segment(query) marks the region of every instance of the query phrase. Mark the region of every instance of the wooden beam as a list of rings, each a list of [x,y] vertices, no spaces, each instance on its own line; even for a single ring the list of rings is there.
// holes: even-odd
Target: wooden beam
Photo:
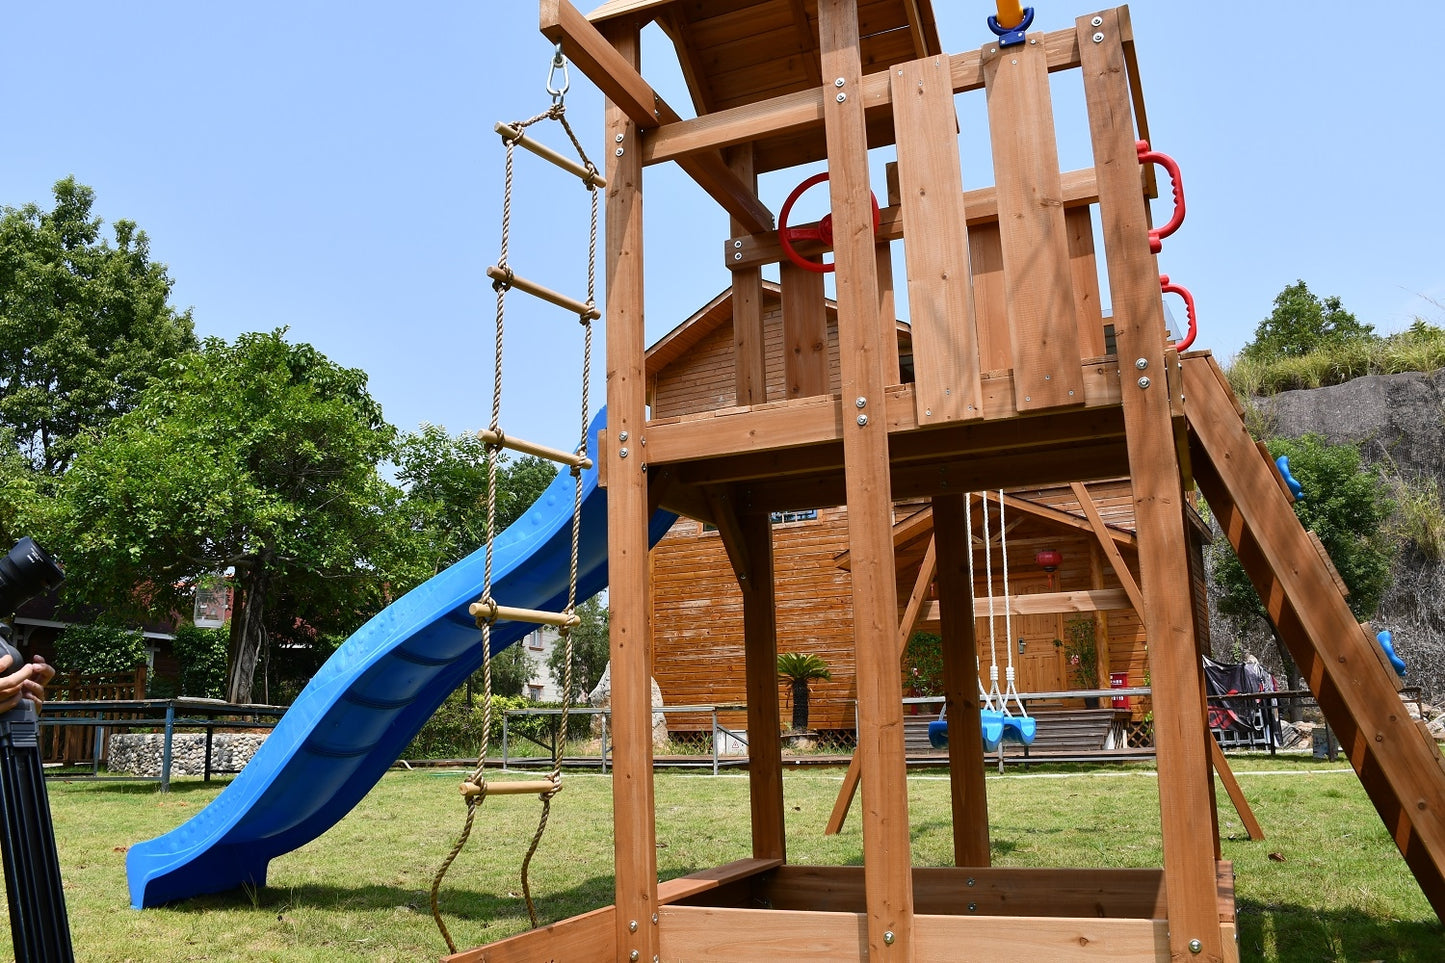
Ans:
[[[829,394],[829,353],[824,275],[804,269],[787,260],[780,265],[785,396],[790,399]]]
[[[1142,592],[1109,533],[1088,490],[1082,483],[1074,482],[1070,484],[1095,534],[1099,544],[1121,584],[1123,591],[1127,594],[1132,606],[1142,619],[1145,612],[1145,602]]]
[[[1005,494],[1003,501],[1008,510],[1023,512],[1053,523],[1079,530],[1097,534],[1097,530],[1087,518],[1081,518],[1069,512],[1012,495]],[[1109,538],[1118,545],[1133,549],[1137,547],[1137,540],[1132,533],[1106,523],[1105,530]]]
[[[540,0],[540,30],[549,40],[562,46],[564,54],[614,103],[640,128],[647,129],[679,121],[679,116],[650,86],[637,69],[567,0]],[[748,230],[756,232],[771,231],[775,223],[772,213],[729,167],[718,152],[719,145],[678,160],[679,165],[707,193]]]
[[[1104,589],[1019,595],[1010,595],[1008,609],[1011,614],[1017,616],[1033,616],[1126,610],[1133,607],[1129,597],[1122,589]],[[922,616],[923,622],[934,623],[940,619],[939,602],[933,602],[926,607]],[[985,618],[988,614],[986,601],[975,601],[975,618]],[[995,598],[994,603],[995,614],[1004,615],[1002,600]]]
[[[780,711],[778,694],[776,594],[772,546],[772,522],[766,513],[754,513],[742,517],[740,527],[750,571],[747,576],[739,578],[743,609],[750,799],[753,857],[782,861],[786,855],[786,842],[780,730]]]
[[[763,282],[760,268],[732,273],[732,318],[735,367],[735,403],[739,406],[761,404],[767,401],[764,333],[763,326]],[[729,162],[734,174],[756,192],[757,185],[752,148],[748,145],[741,145],[729,151]],[[734,233],[743,228],[735,217],[731,222]]]
[[[1232,803],[1244,826],[1249,839],[1256,841],[1264,839],[1264,833],[1224,755],[1222,750],[1211,735],[1208,740],[1210,750],[1211,764],[1230,798]]]

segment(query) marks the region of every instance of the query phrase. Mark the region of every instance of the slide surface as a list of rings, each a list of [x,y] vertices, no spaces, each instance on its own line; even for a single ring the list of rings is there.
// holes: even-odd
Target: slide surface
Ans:
[[[480,549],[397,600],[354,633],[319,670],[244,769],[219,796],[187,822],[163,836],[130,846],[126,863],[132,905],[138,909],[249,884],[264,885],[269,861],[314,839],[344,817],[380,779],[446,697],[482,665],[481,634],[467,608],[482,588],[486,552]],[[503,605],[552,611],[564,608],[568,587],[574,480],[564,469],[530,509],[494,541],[493,596]],[[584,472],[578,592],[579,603],[607,586],[606,496],[594,467]],[[493,627],[491,648],[495,654],[535,629],[526,623],[500,622]],[[650,541],[656,543],[676,517],[661,511],[650,520]],[[592,421],[589,451],[596,453],[596,433],[605,422],[605,410]]]

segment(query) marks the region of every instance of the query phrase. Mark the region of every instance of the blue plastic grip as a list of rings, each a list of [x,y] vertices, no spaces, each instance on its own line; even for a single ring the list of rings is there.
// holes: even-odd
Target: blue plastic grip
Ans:
[[[1295,499],[1301,501],[1305,498],[1302,484],[1291,475],[1288,456],[1282,455],[1276,459],[1275,464],[1287,486]]]

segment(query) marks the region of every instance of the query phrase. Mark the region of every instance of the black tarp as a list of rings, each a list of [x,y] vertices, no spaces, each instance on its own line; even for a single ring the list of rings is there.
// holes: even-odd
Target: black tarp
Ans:
[[[1210,702],[1208,712],[1211,732],[1222,746],[1276,748],[1281,742],[1277,700],[1262,698],[1253,700],[1237,699]],[[1233,664],[1218,663],[1206,656],[1203,660],[1207,694],[1211,696],[1275,692],[1276,688],[1274,678],[1255,661]]]

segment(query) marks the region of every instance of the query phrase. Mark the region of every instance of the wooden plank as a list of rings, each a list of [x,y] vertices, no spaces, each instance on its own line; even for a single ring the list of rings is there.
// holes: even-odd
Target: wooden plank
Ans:
[[[724,256],[726,265],[735,271],[781,261],[785,257],[775,231],[744,236],[734,235],[725,242]],[[973,229],[992,226],[996,232],[998,217],[997,192],[992,186],[963,191],[963,203],[970,232],[970,249],[976,246],[978,235]],[[1067,211],[1097,203],[1097,191],[1094,170],[1086,169],[1062,174],[1063,202]],[[880,209],[877,240],[881,242],[905,239],[905,225],[901,204]],[[812,255],[824,249],[819,242],[803,241],[794,245],[798,253]],[[979,258],[973,257],[976,272]],[[801,228],[810,225],[790,225]],[[983,310],[976,305],[976,312]]]
[[[1009,596],[1007,608],[1009,614],[1017,616],[1036,616],[1058,614],[1070,614],[1130,609],[1133,604],[1124,589],[1096,589]],[[922,617],[926,622],[937,622],[940,617],[940,602],[932,602],[925,608]],[[987,617],[987,601],[975,601],[975,618]],[[995,613],[1001,617],[1005,612],[1004,600],[996,598],[994,602]]]
[[[752,857],[739,860],[658,883],[659,903],[665,904],[693,898],[735,882],[769,872],[783,865],[783,858]]]
[[[615,863],[614,946],[624,956],[634,950],[648,959],[657,953],[657,930],[648,925],[629,933],[627,920],[650,920],[657,907],[656,839],[652,759],[651,654],[650,622],[651,594],[648,561],[647,477],[640,457],[624,458],[622,452],[635,446],[617,444],[608,446],[608,553],[610,580],[616,596],[611,605],[609,634],[612,681],[614,859]],[[606,157],[608,183],[605,218],[607,323],[606,338],[607,390],[610,434],[642,439],[646,431],[645,332],[643,322],[642,170],[637,145],[638,128],[623,107],[609,102],[606,109],[607,141],[620,147]],[[638,29],[609,23],[610,47],[633,68],[641,52]]]
[[[949,723],[950,800],[953,825],[954,863],[959,866],[986,867],[991,861],[987,792],[984,780],[984,759],[980,709],[976,629],[977,609],[970,561],[973,549],[966,536],[967,501],[963,495],[949,495],[933,499],[934,541],[939,547],[938,582],[946,717]],[[921,894],[915,888],[915,907]]]
[[[1316,551],[1322,564],[1325,568],[1336,588],[1344,598],[1348,598],[1350,594],[1349,589],[1333,562],[1327,550],[1318,536],[1315,532],[1306,530],[1306,534],[1312,546]]]
[[[1077,323],[1080,352],[1086,357],[1096,357],[1106,354],[1097,260],[1095,256],[1092,216],[1090,206],[1066,207],[1064,213],[1074,299],[1074,311]]]
[[[1148,213],[1140,187],[1131,104],[1117,10],[1076,20],[1095,165],[1099,175],[1100,211],[1119,357],[1143,361],[1144,367],[1129,366],[1123,401],[1145,605],[1140,615],[1148,639],[1159,777],[1161,823],[1169,917],[1169,950],[1174,959],[1223,959],[1216,907],[1215,864],[1211,834],[1200,832],[1199,822],[1210,816],[1213,794],[1192,614],[1181,483],[1164,368],[1165,329],[1157,266],[1148,248]],[[1200,954],[1188,949],[1195,939],[1200,940]]]
[[[1055,919],[930,915],[917,918],[916,959],[947,960],[957,963],[994,963],[999,960],[1048,960],[1052,963],[1090,963],[1107,960],[1128,963],[1168,963],[1167,925],[1163,920],[1072,918]],[[787,960],[838,963],[880,959],[867,946],[864,914],[669,906],[661,910],[663,957],[698,963]],[[883,958],[911,959],[900,954],[889,954]],[[1213,938],[1219,939],[1217,921]]]
[[[459,952],[442,958],[445,963],[533,963],[540,958],[573,961],[577,963],[612,963],[616,960],[615,907],[608,906],[583,915],[567,919],[480,947]]]
[[[875,246],[876,273],[878,281],[879,299],[878,316],[881,324],[886,325],[891,321],[896,323],[897,313],[895,298],[892,249],[889,243],[880,243]],[[902,382],[899,337],[885,335],[883,339],[884,363],[884,381],[889,385],[896,385]]]
[[[1221,749],[1216,741],[1211,736],[1209,740],[1211,764],[1224,787],[1245,828],[1249,839],[1257,841],[1264,839],[1264,833],[1248,802]]]
[[[966,267],[969,257],[953,99],[944,58],[928,58],[892,69],[900,185],[910,236],[905,245],[918,423],[930,425],[983,417],[978,344]]]
[[[1063,510],[1028,499],[1006,494],[1002,500],[1008,511],[1018,511],[1030,514],[1054,524],[1092,533],[1098,534],[1089,520]],[[1105,529],[1110,539],[1118,545],[1133,548],[1138,544],[1132,532],[1123,530],[1113,525],[1106,525]]]
[[[1045,53],[1036,43],[1008,47],[986,46],[983,57],[995,175],[999,200],[1005,295],[1008,308],[1016,405],[1020,411],[1037,411],[1083,403],[1083,389],[1076,364],[1081,355],[1076,326],[1071,266]]]
[[[767,401],[763,314],[764,293],[761,270],[741,270],[732,274],[732,311],[735,405],[749,405],[763,403]],[[752,149],[743,144],[729,151],[729,164],[734,173],[756,192],[757,186]],[[734,233],[742,229],[740,222],[733,218],[731,224]]]
[[[1146,609],[1144,596],[1108,531],[1086,487],[1082,483],[1074,482],[1071,487],[1094,531],[1099,544],[1135,611],[1143,618]]]
[[[752,514],[742,517],[741,528],[751,566],[750,577],[738,580],[743,600],[743,618],[748,744],[750,799],[753,851],[754,858],[784,860],[786,853],[781,743],[777,735],[781,728],[777,678],[777,620],[771,520],[766,514]]]
[[[909,638],[913,632],[928,593],[929,586],[937,569],[935,543],[931,537],[920,565],[913,588],[900,619],[895,642],[897,657],[901,660]],[[856,753],[851,757],[825,831],[825,835],[835,835],[840,832],[856,792],[861,774],[861,759]]]
[[[865,947],[873,960],[910,959],[913,955],[912,886],[905,755],[896,653],[897,588],[892,543],[887,411],[878,315],[879,296],[872,231],[857,227],[871,224],[867,152],[856,0],[818,0],[818,17],[824,76],[842,79],[838,92],[850,96],[826,98],[824,110],[834,232],[842,396],[853,407],[843,439],[854,601],[853,609],[860,726],[858,744],[867,791],[863,821],[864,857],[868,880]]]
[[[788,260],[780,265],[784,334],[783,355],[787,398],[808,397],[827,393],[829,385],[826,306],[823,275],[803,269]]]

